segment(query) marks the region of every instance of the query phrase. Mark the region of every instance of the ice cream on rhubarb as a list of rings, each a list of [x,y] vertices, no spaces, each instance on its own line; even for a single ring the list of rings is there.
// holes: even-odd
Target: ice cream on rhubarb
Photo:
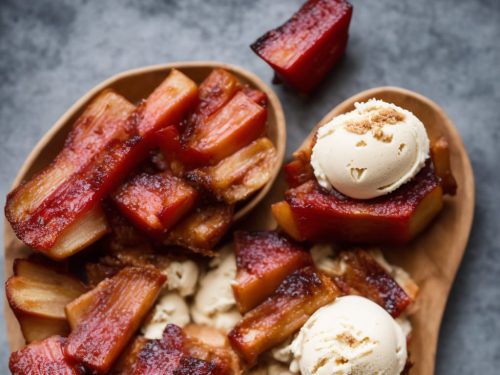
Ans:
[[[363,103],[356,103],[353,111],[338,116],[318,130],[317,139],[312,151],[311,162],[318,184],[327,189],[334,189],[349,197],[357,199],[369,199],[390,193],[413,178],[421,170],[429,156],[429,140],[423,123],[411,112],[388,102],[373,99]]]
[[[294,372],[300,371],[302,375],[330,375],[335,374],[364,375],[368,374],[391,375],[399,375],[404,369],[407,358],[406,338],[400,326],[384,309],[375,303],[363,297],[355,296],[346,296],[338,298],[332,303],[316,311],[308,320],[292,343],[291,348],[294,357],[290,369]]]

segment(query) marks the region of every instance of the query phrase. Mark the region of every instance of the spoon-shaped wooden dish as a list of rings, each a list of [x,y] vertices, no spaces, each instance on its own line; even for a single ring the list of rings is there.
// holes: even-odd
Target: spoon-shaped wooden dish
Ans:
[[[434,373],[435,359],[440,326],[449,292],[466,247],[473,219],[474,203],[474,180],[472,168],[462,141],[453,124],[441,107],[427,98],[412,91],[393,87],[381,87],[362,92],[344,101],[327,114],[313,130],[301,147],[306,146],[318,127],[328,122],[335,116],[353,110],[355,102],[363,102],[372,98],[381,99],[412,111],[425,125],[430,139],[445,135],[450,145],[452,169],[458,184],[457,196],[445,198],[445,207],[428,229],[405,248],[384,249],[384,253],[390,262],[400,266],[410,273],[420,287],[420,293],[416,305],[416,310],[411,319],[413,327],[412,338],[409,349],[414,366],[411,371],[411,375],[429,375]],[[270,210],[270,204],[282,199],[286,186],[284,179],[280,178],[266,198],[241,225],[255,229],[270,229],[276,226]]]
[[[272,89],[253,73],[236,66],[215,62],[201,62],[183,62],[159,65],[131,70],[116,75],[96,86],[75,103],[53,126],[38,143],[28,157],[21,168],[14,182],[13,187],[17,186],[20,182],[29,178],[35,173],[52,161],[62,147],[65,139],[75,120],[94,97],[106,88],[111,88],[124,96],[133,103],[137,102],[149,95],[153,90],[166,76],[170,70],[174,68],[181,71],[199,84],[215,68],[222,68],[231,72],[243,82],[266,93],[268,98],[268,108],[267,135],[277,149],[277,159],[270,181],[254,196],[235,213],[234,220],[239,220],[249,213],[264,197],[271,188],[279,172],[284,157],[286,142],[286,131],[284,114],[280,101]],[[27,251],[24,245],[17,239],[8,222],[4,219],[4,273],[6,278],[12,274],[13,259],[24,255]],[[11,350],[15,350],[25,344],[17,322],[7,303],[5,301],[5,315],[8,339]]]

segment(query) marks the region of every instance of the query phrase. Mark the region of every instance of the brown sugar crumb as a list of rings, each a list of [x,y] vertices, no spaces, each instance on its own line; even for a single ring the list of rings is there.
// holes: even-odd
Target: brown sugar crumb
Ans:
[[[347,359],[344,357],[339,357],[335,359],[335,363],[338,365],[342,365],[348,363],[348,359]]]
[[[384,108],[382,109],[378,109],[375,113],[371,118],[371,122],[382,127],[384,124],[393,125],[404,120],[405,119],[405,115],[392,108]]]
[[[336,338],[338,341],[346,344],[350,347],[353,348],[359,347],[361,345],[365,344],[370,341],[368,337],[364,337],[363,339],[359,340],[352,336],[351,334],[347,333],[342,333],[338,335],[337,334]]]
[[[356,147],[363,147],[367,145],[365,141],[362,140],[356,143]]]
[[[391,142],[394,136],[385,134],[382,129],[384,125],[392,125],[405,120],[405,115],[392,108],[380,108],[374,107],[367,110],[370,112],[370,117],[366,119],[354,120],[348,122],[344,128],[348,131],[360,135],[366,134],[370,131],[377,140],[387,143]],[[365,146],[358,141],[357,147]]]
[[[345,128],[350,132],[360,135],[362,135],[368,133],[372,128],[373,127],[371,121],[368,119],[364,119],[362,120],[354,121],[350,121],[346,124]]]
[[[385,143],[390,143],[392,140],[394,135],[386,134],[379,128],[380,129],[374,130],[373,135],[376,139]]]

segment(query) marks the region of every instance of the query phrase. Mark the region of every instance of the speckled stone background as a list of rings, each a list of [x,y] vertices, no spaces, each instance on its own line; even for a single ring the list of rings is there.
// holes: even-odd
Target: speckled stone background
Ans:
[[[275,87],[285,107],[289,135],[288,152],[296,148],[315,123],[332,107],[344,99],[364,89],[382,85],[396,85],[415,90],[435,100],[447,111],[458,127],[472,159],[477,183],[477,207],[472,236],[449,301],[440,337],[436,374],[498,374],[500,366],[500,176],[499,170],[500,146],[500,1],[496,0],[353,0],[354,12],[347,56],[313,97],[304,99],[281,87]],[[173,1],[128,0],[98,1],[0,0],[0,170],[2,203],[16,172],[34,145],[64,111],[85,92],[104,79],[124,70],[147,65],[182,60],[218,60],[244,66],[269,81],[272,75],[271,70],[247,46],[265,31],[283,22],[300,6],[302,0],[249,0],[231,1],[183,0]],[[1,373],[7,373],[8,350],[4,336],[0,335]]]

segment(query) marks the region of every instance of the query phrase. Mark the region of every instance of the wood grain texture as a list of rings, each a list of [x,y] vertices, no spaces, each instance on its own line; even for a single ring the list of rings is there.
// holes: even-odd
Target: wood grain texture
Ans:
[[[381,87],[362,92],[348,99],[337,106],[322,119],[308,137],[312,137],[318,127],[328,122],[335,116],[353,110],[355,102],[362,102],[372,98],[381,99],[395,104],[411,111],[423,122],[431,139],[444,136],[449,140],[452,169],[459,185],[457,195],[453,197],[446,197],[443,210],[429,227],[410,244],[401,248],[386,248],[383,252],[390,262],[402,267],[411,274],[420,287],[420,291],[411,320],[413,327],[412,339],[409,349],[414,366],[411,375],[430,375],[434,373],[436,354],[440,327],[447,299],[458,268],[465,251],[473,219],[475,196],[474,177],[470,161],[462,141],[453,124],[446,114],[436,103],[412,91],[394,87]],[[270,204],[282,200],[286,185],[282,174],[264,201],[240,224],[247,229],[269,229],[277,227],[270,209]],[[301,147],[305,147],[310,139],[306,139]]]
[[[47,165],[59,152],[72,125],[88,104],[104,89],[111,88],[124,96],[133,103],[137,103],[148,95],[164,79],[171,69],[178,69],[199,84],[215,68],[223,68],[234,74],[243,82],[266,93],[268,100],[267,136],[273,143],[277,150],[277,160],[270,181],[252,198],[236,211],[234,219],[239,220],[249,213],[266,195],[271,188],[278,174],[283,161],[286,144],[286,131],[284,114],[280,101],[272,89],[254,74],[242,68],[232,65],[209,61],[181,62],[151,66],[127,71],[112,77],[93,88],[75,103],[53,126],[43,137],[34,148],[19,171],[13,184],[13,188]],[[4,274],[7,279],[12,273],[12,265],[15,258],[24,256],[30,252],[16,237],[6,219],[4,225]],[[11,351],[25,345],[17,321],[7,303],[4,302],[8,341]]]

